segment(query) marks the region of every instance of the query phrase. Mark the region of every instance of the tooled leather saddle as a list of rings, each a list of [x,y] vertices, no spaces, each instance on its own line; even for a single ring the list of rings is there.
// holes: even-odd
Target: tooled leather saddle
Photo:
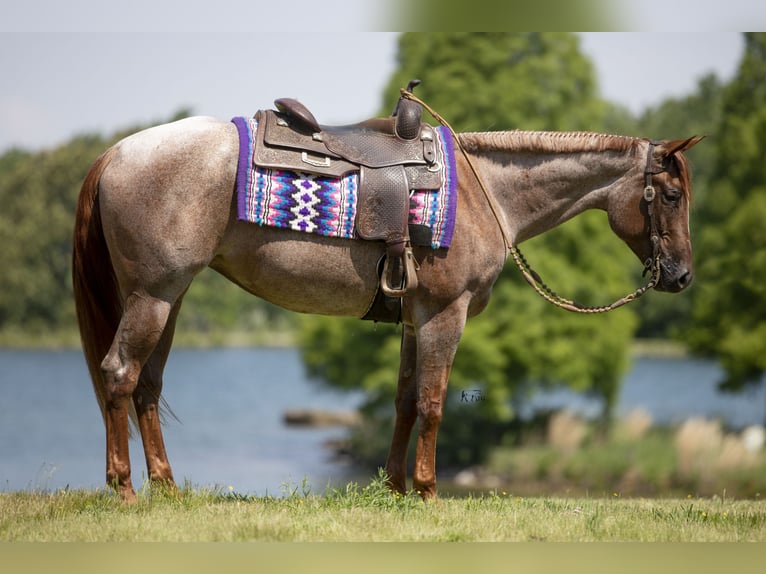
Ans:
[[[412,251],[408,223],[410,189],[438,189],[443,185],[441,172],[438,168],[436,144],[432,126],[421,121],[422,109],[420,103],[401,97],[391,117],[371,119],[345,126],[328,126],[319,124],[312,113],[300,102],[289,97],[275,100],[276,110],[260,110],[256,115],[259,127],[255,143],[254,162],[261,167],[309,173],[330,177],[341,177],[350,172],[358,172],[359,180],[356,225],[357,234],[361,239],[386,242],[386,254],[380,281],[380,289],[387,298],[401,298],[418,286],[417,272],[418,266]],[[408,85],[408,91],[412,91],[419,81],[415,80]]]

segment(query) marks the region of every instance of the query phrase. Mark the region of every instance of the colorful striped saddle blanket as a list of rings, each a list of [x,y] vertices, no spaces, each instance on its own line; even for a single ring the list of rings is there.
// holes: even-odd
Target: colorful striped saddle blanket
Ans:
[[[355,226],[357,204],[358,172],[350,172],[339,178],[319,176],[315,174],[263,168],[254,164],[255,140],[259,122],[254,118],[236,117],[231,120],[238,127],[240,146],[236,185],[239,219],[259,224],[341,238],[357,238]],[[440,190],[410,190],[409,213],[410,234],[413,244],[429,246],[435,249],[449,247],[453,236],[457,203],[457,182],[453,142],[448,128],[438,127],[434,129],[437,141],[438,160],[444,184]]]

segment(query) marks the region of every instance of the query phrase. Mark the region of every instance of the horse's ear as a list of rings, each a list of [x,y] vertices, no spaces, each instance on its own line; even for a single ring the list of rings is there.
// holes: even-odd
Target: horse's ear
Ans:
[[[662,151],[666,156],[670,156],[678,152],[686,151],[704,139],[707,136],[696,136],[696,135],[689,138],[676,140],[664,141],[662,145]]]

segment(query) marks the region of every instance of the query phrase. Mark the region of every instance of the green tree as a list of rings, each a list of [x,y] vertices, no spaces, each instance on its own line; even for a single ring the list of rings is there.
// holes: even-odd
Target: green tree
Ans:
[[[393,74],[384,92],[386,106],[382,113],[389,114],[399,96],[399,90],[415,77],[423,81],[415,92],[431,105],[459,131],[478,131],[512,129],[534,129],[587,130],[601,125],[606,105],[595,96],[596,84],[592,62],[579,52],[579,38],[572,33],[450,33],[404,34],[400,37],[398,56],[399,67]]]
[[[0,200],[4,208],[0,211],[0,267],[5,270],[0,276],[0,326],[34,331],[40,333],[68,322],[74,324],[70,271],[72,222],[78,189],[92,161],[107,143],[97,136],[82,136],[59,148],[34,154],[18,151],[7,152],[0,161]]]
[[[699,244],[698,284],[694,291],[693,323],[688,332],[688,342],[694,351],[717,357],[725,368],[726,376],[723,387],[735,390],[759,378],[766,369],[766,234],[763,223],[766,216],[766,166],[763,149],[766,144],[766,48],[766,33],[747,33],[745,37],[745,52],[736,76],[724,91],[720,126],[715,143],[716,156],[710,185],[699,215],[702,228]]]
[[[621,377],[628,366],[628,346],[637,323],[630,308],[599,317],[574,315],[550,306],[529,288],[513,265],[507,266],[497,284],[486,312],[468,322],[452,371],[449,397],[440,435],[440,464],[477,462],[497,440],[508,440],[517,413],[514,407],[530,393],[544,385],[565,385],[578,391],[594,393],[604,400],[605,416],[609,417]],[[401,87],[414,77],[423,81],[415,91],[459,131],[516,129],[599,130],[608,116],[614,118],[614,110],[597,98],[593,66],[578,50],[578,37],[567,33],[403,34],[399,42],[398,67],[386,88],[386,114],[391,112]],[[393,413],[391,403],[397,378],[400,329],[389,326],[372,326],[353,320],[310,318],[305,319],[300,340],[309,371],[335,385],[362,387],[372,392],[366,411],[373,422],[357,443],[378,461],[387,446],[388,434],[381,431]],[[553,231],[524,244],[524,252],[547,280],[568,296],[599,304],[630,291],[634,287],[630,270],[639,265],[625,247],[611,233],[603,213],[586,213]],[[461,389],[481,389],[485,400],[475,404],[460,403]]]

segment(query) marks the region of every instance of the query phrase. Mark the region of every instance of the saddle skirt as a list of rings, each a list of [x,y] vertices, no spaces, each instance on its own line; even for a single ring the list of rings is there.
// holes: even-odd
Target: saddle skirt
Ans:
[[[259,126],[258,118],[236,117],[232,119],[238,130],[240,145],[236,184],[239,219],[263,225],[339,238],[360,239],[357,224],[357,214],[359,202],[360,172],[353,169],[344,173],[329,176],[307,171],[294,171],[257,165],[256,148]],[[409,194],[409,232],[411,243],[436,249],[449,247],[453,236],[457,203],[457,180],[452,136],[447,128],[437,127],[433,129],[435,139],[435,164],[441,172],[441,189],[410,189]]]

